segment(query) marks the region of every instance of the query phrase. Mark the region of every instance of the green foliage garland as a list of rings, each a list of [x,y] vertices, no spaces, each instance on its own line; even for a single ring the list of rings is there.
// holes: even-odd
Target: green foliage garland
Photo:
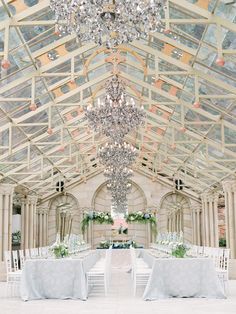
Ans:
[[[111,224],[111,226],[114,222],[113,218],[112,218],[110,213],[105,212],[101,212],[91,211],[92,212],[85,213],[84,217],[81,223],[81,227],[83,234],[88,227],[90,221],[96,222],[100,224]]]
[[[148,212],[144,212],[140,211],[137,212],[133,212],[127,215],[126,218],[126,222],[129,223],[136,222],[141,223],[145,223],[143,224],[149,223],[152,231],[155,235],[157,231],[156,224],[156,219],[154,215]]]

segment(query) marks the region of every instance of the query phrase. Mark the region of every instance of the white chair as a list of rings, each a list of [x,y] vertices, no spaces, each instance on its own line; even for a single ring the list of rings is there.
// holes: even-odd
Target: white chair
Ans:
[[[30,250],[29,249],[25,249],[25,259],[31,259],[30,252]]]
[[[107,294],[107,292],[109,284],[110,278],[111,269],[111,265],[112,245],[107,251],[106,249],[106,254],[105,258],[101,259],[86,273],[87,279],[87,286],[89,290],[89,286],[104,286],[105,297]]]
[[[227,293],[228,289],[229,271],[229,260],[230,250],[228,249],[218,249],[218,261],[216,265],[216,267],[217,275],[223,287],[225,292]]]
[[[24,251],[23,250],[19,250],[19,254],[20,264],[20,269],[22,270],[23,269],[25,264],[25,260]]]
[[[12,251],[13,268],[13,269],[15,273],[20,272],[21,272],[19,267],[19,263],[18,252],[15,250]]]
[[[30,248],[30,253],[31,259],[34,258],[40,257],[39,256],[39,252],[38,248]]]
[[[134,297],[136,294],[137,286],[146,286],[147,283],[150,276],[151,270],[145,262],[141,259],[136,257],[135,249],[132,247],[130,247],[131,256],[132,268],[133,289],[133,291]]]
[[[136,250],[131,246],[130,246],[131,262],[131,266],[132,266],[134,262],[136,263],[137,267],[142,268],[149,268],[149,267],[145,261],[144,262],[143,258],[139,257],[136,256]],[[133,266],[131,270],[132,278],[133,276]]]
[[[14,265],[14,269],[18,269],[18,271],[13,271],[12,264],[12,256],[11,251],[5,251],[4,254],[5,263],[6,267],[7,281],[7,295],[9,295],[9,287],[10,289],[10,296],[18,296],[19,294],[19,288],[21,276],[21,271],[19,271],[18,266],[19,265],[16,265],[16,254],[14,253],[14,260],[13,258]],[[18,264],[18,258],[17,260],[17,264]],[[18,252],[14,251],[15,252],[17,253]]]
[[[49,255],[49,247],[40,247],[38,248],[39,256],[39,257],[43,258],[47,258]]]

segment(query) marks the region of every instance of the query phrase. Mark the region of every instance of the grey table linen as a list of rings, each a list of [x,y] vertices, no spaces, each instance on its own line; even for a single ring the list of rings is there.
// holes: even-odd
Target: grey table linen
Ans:
[[[46,299],[77,299],[86,300],[88,295],[86,279],[86,272],[95,264],[99,257],[98,252],[94,252],[83,258],[46,259],[37,259],[27,260],[22,273],[20,293],[21,295],[21,299],[25,301],[29,300]]]
[[[225,294],[218,278],[214,267],[213,260],[206,258],[153,258],[153,262],[152,271],[150,277],[143,295],[143,300],[152,300],[163,299],[173,297],[212,298],[225,298]],[[146,253],[144,255],[144,260],[145,258]],[[150,262],[150,258],[148,258],[149,262]]]

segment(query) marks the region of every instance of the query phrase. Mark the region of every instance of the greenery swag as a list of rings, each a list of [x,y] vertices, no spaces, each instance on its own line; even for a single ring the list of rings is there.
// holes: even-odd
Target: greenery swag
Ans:
[[[151,213],[149,212],[145,212],[139,211],[137,212],[133,212],[127,215],[126,218],[126,222],[129,223],[135,222],[140,223],[145,223],[143,224],[149,223],[151,227],[152,232],[155,233],[157,232],[156,224],[156,220],[155,216]]]
[[[111,226],[114,222],[113,218],[112,218],[110,213],[104,212],[100,212],[92,211],[84,214],[84,217],[81,223],[82,232],[84,233],[87,228],[88,228],[89,224],[90,220],[91,221],[101,224],[111,224]]]

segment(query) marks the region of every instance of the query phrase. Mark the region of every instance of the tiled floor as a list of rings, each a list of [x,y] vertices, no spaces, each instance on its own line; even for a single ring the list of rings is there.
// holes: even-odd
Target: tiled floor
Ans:
[[[0,314],[84,314],[99,313],[106,314],[146,314],[150,313],[167,314],[221,314],[236,313],[236,281],[230,281],[230,294],[227,300],[187,299],[171,299],[155,301],[143,301],[141,297],[143,291],[141,287],[138,291],[136,298],[132,296],[130,275],[122,270],[114,270],[112,278],[112,284],[110,288],[108,297],[104,297],[102,291],[95,293],[91,293],[87,301],[73,300],[45,300],[24,302],[17,298],[3,298],[6,287],[6,283],[0,283]]]

